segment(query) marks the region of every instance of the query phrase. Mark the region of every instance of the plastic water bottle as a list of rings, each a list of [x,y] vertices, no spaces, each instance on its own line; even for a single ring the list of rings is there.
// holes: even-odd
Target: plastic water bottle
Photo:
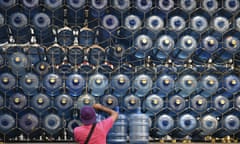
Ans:
[[[54,26],[63,27],[64,25],[64,15],[63,0],[44,0],[44,6],[47,10],[50,16],[50,17],[54,18],[52,19],[52,23]]]
[[[8,42],[9,38],[8,35],[9,37],[9,32],[8,27],[6,23],[6,19],[4,17],[2,13],[0,13],[0,34],[1,32],[0,37],[0,44],[3,44]]]
[[[201,127],[200,127],[202,130],[203,131],[199,134],[205,136],[213,134],[217,129],[218,129],[219,125],[218,117],[213,116],[215,115],[208,114],[206,115],[205,115],[201,118],[200,122],[201,120]]]
[[[30,26],[28,25],[29,23],[27,18],[25,14],[18,12],[16,12],[10,15],[9,24],[11,25],[11,29],[13,37],[15,41],[15,43],[23,44],[29,42],[30,42],[31,36]]]
[[[8,8],[13,6],[16,5],[16,0],[1,0],[0,3],[0,7],[3,8]]]
[[[88,58],[90,63],[94,65],[98,65],[102,63],[103,63],[104,59],[104,57],[105,49],[102,47],[98,45],[92,45],[88,50]]]
[[[44,53],[45,55],[44,51],[44,47],[39,46],[35,45],[37,46],[33,46],[27,49],[26,54],[28,58],[30,64],[35,65],[44,59]]]
[[[54,134],[59,133],[57,132],[61,129],[59,128],[62,128],[62,121],[60,117],[56,114],[55,113],[51,113],[46,115],[45,116],[43,119],[43,127],[46,131],[48,134]]]
[[[80,29],[78,36],[78,41],[79,45],[83,46],[84,47],[88,47],[94,44],[95,36],[95,31],[92,31],[94,30],[89,28],[83,27],[85,28]]]
[[[140,98],[134,95],[129,95],[125,97],[124,96],[123,105],[130,113],[135,112],[136,112],[137,108],[141,105],[141,101]]]
[[[218,8],[218,4],[219,5],[217,0],[203,0],[202,2],[203,10],[204,8],[207,12],[211,13],[215,12]]]
[[[152,40],[149,36],[142,34],[141,34],[137,36],[134,41],[135,41],[134,47],[135,45],[136,50],[135,54],[134,54],[136,58],[145,58],[149,52],[152,48],[153,44]]]
[[[177,16],[172,16],[170,19],[169,23],[169,27],[174,31],[177,31],[178,32],[183,30],[186,26],[186,22],[184,18],[184,17],[176,15]]]
[[[40,123],[38,118],[36,114],[30,113],[25,113],[24,115],[20,117],[19,122],[19,126],[23,131],[27,133],[31,133],[39,127],[39,123]]]
[[[154,94],[147,96],[148,97],[144,100],[143,105],[143,110],[144,108],[147,112],[146,113],[150,115],[152,115],[156,114],[161,111],[164,107],[164,102],[163,98],[162,98],[159,96],[155,94]]]
[[[50,47],[47,49],[47,60],[49,64],[58,65],[60,65],[62,63],[65,56],[65,52],[63,51],[62,47],[61,47],[58,45],[54,45]]]
[[[43,82],[43,87],[46,91],[47,94],[51,96],[55,96],[59,94],[62,87],[62,79],[59,75],[52,73],[47,74],[45,77],[44,75]]]
[[[181,111],[185,108],[186,104],[186,103],[183,97],[177,95],[173,95],[175,96],[170,97],[169,102],[169,106],[173,111],[177,112]]]
[[[42,114],[43,111],[50,106],[50,103],[51,101],[49,97],[43,93],[40,93],[32,97],[31,102],[32,103],[30,103],[32,107],[40,112],[39,114]]]
[[[224,112],[230,108],[230,102],[228,98],[223,95],[217,95],[213,100],[214,107],[221,112]]]
[[[27,97],[24,95],[20,93],[15,93],[11,95],[9,101],[9,107],[14,110],[17,111],[22,111],[27,105]]]
[[[223,79],[223,85],[227,92],[234,93],[238,91],[240,87],[240,80],[238,76],[234,74],[226,74]]]
[[[170,53],[171,53],[175,46],[175,42],[173,38],[171,36],[167,35],[163,35],[161,36],[156,40],[153,50],[153,54],[156,59],[161,61],[166,62],[169,57]]]
[[[98,73],[96,74],[94,74],[90,76],[89,81],[89,88],[91,92],[91,95],[96,96],[103,96],[105,92],[108,88],[108,79],[105,75]]]
[[[85,0],[68,0],[66,1],[67,5],[67,21],[70,27],[71,26],[80,26],[78,25],[82,26],[84,22],[84,9],[86,2]]]
[[[69,95],[74,96],[79,96],[81,95],[86,83],[84,77],[82,75],[78,74],[74,73],[76,74],[72,73],[74,74],[69,75],[66,80],[66,87],[68,91]]]
[[[84,56],[84,52],[82,47],[74,46],[70,48],[67,54],[67,56],[68,60],[71,65],[79,65],[83,62]]]
[[[209,97],[214,94],[215,94],[219,87],[219,81],[216,76],[208,74],[209,75],[203,75],[200,81],[200,87],[202,90],[200,94],[204,96],[205,97]]]
[[[105,29],[110,30],[110,31],[115,29],[119,26],[119,22],[118,18],[114,15],[110,14],[108,14],[104,16],[102,20],[102,24]]]
[[[63,28],[58,29],[57,37],[57,41],[59,45],[64,46],[71,46],[73,44],[74,40],[73,30],[71,28],[67,27],[63,27]]]
[[[10,91],[11,90],[15,88],[16,86],[16,80],[15,76],[10,73],[3,73],[1,74],[0,75],[0,89],[4,92]]]
[[[130,0],[113,0],[113,7],[122,12],[123,11],[127,11],[125,10],[129,9],[130,5]]]
[[[44,61],[41,61],[35,65],[34,69],[38,75],[43,76],[49,73],[50,69],[50,67],[49,63],[48,63]]]
[[[114,76],[113,75],[111,82],[112,89],[113,91],[113,95],[119,97],[125,96],[128,91],[131,84],[131,82],[128,76],[124,74],[119,74]]]
[[[135,5],[138,10],[142,12],[147,12],[151,9],[153,4],[152,1],[153,0],[136,0]]]
[[[239,7],[239,5],[240,5],[238,0],[225,0],[224,5],[225,9],[228,11],[232,12],[236,11]]]
[[[43,12],[40,12],[33,16],[33,20],[32,21],[34,30],[34,34],[36,38],[37,43],[40,44],[47,46],[49,46],[53,44],[55,40],[55,36],[52,29],[53,27],[51,26],[52,22],[48,14]]]
[[[129,117],[129,140],[130,144],[148,144],[149,140],[149,124],[150,126],[149,118],[146,114],[142,113],[140,108],[139,107],[137,113],[131,114]]]
[[[226,115],[223,119],[223,127],[228,131],[232,133],[236,133],[234,132],[239,129],[240,124],[239,119],[236,115],[230,114]]]
[[[15,117],[12,115],[5,112],[6,113],[1,113],[0,118],[0,131],[3,133],[7,133],[13,129],[16,125]]]
[[[205,30],[206,30],[207,26],[208,28],[208,23],[207,18],[201,15],[197,15],[193,17],[192,16],[191,23],[191,27],[196,31],[201,32]]]
[[[157,90],[158,95],[162,96],[163,97],[164,97],[169,93],[173,91],[175,87],[175,80],[173,76],[171,75],[166,74],[162,74],[162,76],[161,74],[155,82],[155,86]]]
[[[21,76],[25,74],[27,70],[27,69],[29,66],[29,61],[27,57],[24,53],[20,52],[16,52],[12,53],[8,59],[8,62],[12,72],[14,74],[17,76]]]
[[[181,129],[183,129],[183,132],[187,134],[191,133],[198,125],[198,124],[197,120],[195,116],[189,113],[185,113],[187,114],[184,114],[180,116],[178,124]]]
[[[73,100],[69,95],[65,94],[60,94],[62,95],[57,96],[54,101],[56,107],[57,107],[61,114],[65,111],[73,107]]]
[[[153,83],[151,78],[149,78],[151,77],[145,74],[141,74],[137,76],[136,76],[134,80],[132,86],[133,84],[133,89],[135,90],[134,94],[139,97],[142,97],[147,95],[148,93],[152,88]]]
[[[191,95],[197,88],[198,84],[198,82],[195,76],[190,74],[185,74],[181,76],[180,76],[178,80],[177,79],[176,88],[177,90],[178,88],[179,92],[178,94],[183,97],[187,97]]]
[[[156,119],[156,124],[157,132],[156,134],[161,137],[163,137],[167,135],[172,129],[173,131],[174,125],[175,127],[174,117],[170,116],[172,115],[164,114],[159,115]]]
[[[124,20],[124,25],[128,30],[135,31],[139,29],[141,27],[142,23],[142,22],[139,16],[137,15],[127,15]]]
[[[117,105],[118,107],[119,103],[117,97],[110,94],[104,96],[103,97],[101,101],[103,101],[101,103],[105,106],[109,108],[114,109]]]
[[[117,106],[116,110],[119,114],[118,117],[118,118],[111,129],[110,128],[110,132],[108,134],[107,139],[107,143],[112,144],[123,144],[127,143],[128,129],[128,119],[126,115],[121,113],[119,113],[119,108]]]
[[[28,73],[24,75],[20,78],[20,88],[23,90],[24,94],[31,96],[32,96],[38,93],[38,89],[40,85],[39,79],[37,75],[33,73]]]
[[[174,6],[174,1],[172,0],[159,0],[158,4],[160,9],[164,11],[170,11]]]
[[[78,98],[76,104],[77,102],[77,106],[80,110],[83,106],[90,106],[94,104],[95,104],[95,99],[92,95],[88,94],[84,94],[82,95]]]
[[[207,98],[201,95],[197,95],[192,98],[191,99],[191,106],[195,111],[200,112],[205,112],[207,110],[209,103],[208,105],[208,100],[206,99]]]
[[[215,30],[222,33],[227,31],[229,28],[230,24],[227,18],[223,16],[218,16],[214,18],[213,21],[213,26]]]
[[[197,7],[197,3],[196,0],[181,0],[180,2],[180,6],[183,10],[188,12],[192,11]]]

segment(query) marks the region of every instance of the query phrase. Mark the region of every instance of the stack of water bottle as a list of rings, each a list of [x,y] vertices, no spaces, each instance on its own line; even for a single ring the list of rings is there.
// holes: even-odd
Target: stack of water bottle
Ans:
[[[128,141],[133,144],[145,144],[152,140],[167,139],[202,141],[208,136],[222,138],[229,136],[235,139],[240,138],[240,116],[240,79],[239,75],[240,65],[240,2],[235,0],[145,0],[43,0],[0,0],[0,141],[73,141],[73,128],[81,124],[79,117],[79,107],[100,103],[119,112],[119,118],[108,135],[108,142],[113,144],[120,143],[124,144]],[[107,115],[103,113],[98,113],[98,120],[104,119]]]

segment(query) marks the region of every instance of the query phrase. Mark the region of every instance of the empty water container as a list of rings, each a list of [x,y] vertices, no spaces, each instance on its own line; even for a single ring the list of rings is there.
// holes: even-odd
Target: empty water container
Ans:
[[[43,82],[43,86],[46,91],[47,94],[51,96],[55,96],[60,93],[60,91],[62,87],[62,79],[59,75],[52,73],[50,73],[45,76],[44,77]]]
[[[54,43],[55,38],[51,24],[51,20],[49,16],[48,14],[47,16],[47,13],[40,12],[36,14],[35,14],[32,21],[34,30],[34,34],[36,37],[36,41],[40,44],[47,46],[49,46]]]
[[[44,59],[44,47],[42,47],[35,45],[37,46],[33,46],[27,49],[26,53],[30,64],[35,65],[40,62],[40,61]]]
[[[184,114],[180,116],[178,124],[181,129],[185,132],[187,133],[191,133],[198,125],[198,124],[197,120],[195,116],[188,113],[186,114]]]
[[[123,74],[119,74],[114,76],[113,75],[111,82],[112,89],[113,91],[113,95],[119,97],[125,96],[129,89],[131,84],[131,82],[128,76]]]
[[[14,88],[16,85],[16,78],[10,73],[3,73],[1,74],[0,75],[0,89],[4,92],[6,92],[10,90],[14,89]]]
[[[11,69],[12,73],[18,76],[21,76],[25,74],[27,70],[27,69],[29,66],[29,61],[27,57],[24,53],[20,52],[14,52],[13,55],[12,53],[8,59],[8,63]]]
[[[129,96],[124,97],[124,103],[123,104],[125,108],[131,112],[136,112],[137,108],[141,105],[141,101],[139,97],[133,95],[129,95]]]
[[[24,95],[20,93],[16,93],[12,95],[11,95],[9,99],[9,107],[14,110],[17,111],[22,111],[27,105],[27,97]]]
[[[197,7],[197,3],[196,0],[181,0],[180,2],[180,6],[183,10],[188,12],[192,11]]]
[[[147,12],[151,9],[153,4],[152,0],[136,0],[135,5],[138,10],[142,12]]]
[[[31,36],[30,26],[27,24],[29,23],[27,17],[23,13],[17,12],[15,13],[13,13],[10,17],[9,22],[11,25],[11,29],[13,36],[14,39],[16,43],[23,44],[29,42],[30,42]]]
[[[101,103],[105,106],[112,109],[119,105],[117,97],[114,96],[109,94],[110,95],[107,95],[103,96],[102,101]]]
[[[200,88],[202,89],[200,93],[202,95],[206,97],[210,97],[211,95],[216,94],[214,93],[218,90],[219,86],[219,82],[216,76],[212,75],[206,75],[202,76],[202,77],[200,81]]]
[[[127,140],[128,132],[128,119],[126,115],[124,114],[119,113],[118,118],[115,122],[113,126],[110,130],[107,136],[107,143],[112,144],[126,144],[128,139]],[[119,108],[118,107],[116,111],[119,112]]]
[[[119,22],[118,18],[114,15],[110,14],[108,14],[104,16],[102,20],[102,24],[105,29],[110,30],[110,31],[115,29],[119,26]]]
[[[194,110],[198,112],[205,112],[207,110],[208,106],[208,101],[204,96],[200,95],[197,95],[191,98],[191,105]]]
[[[32,107],[33,107],[40,112],[42,112],[47,108],[50,106],[51,102],[50,98],[46,95],[44,93],[40,93],[32,97],[31,102],[32,103],[30,103]]]
[[[46,131],[46,132],[50,134],[54,134],[58,132],[61,127],[62,129],[62,121],[60,117],[56,114],[52,113],[48,114],[44,117],[43,122],[43,127]]]
[[[138,108],[138,112],[130,115],[129,118],[129,140],[130,144],[148,144],[149,140],[149,129],[150,123],[149,118],[146,114],[142,113],[140,108]]]
[[[144,100],[143,104],[143,108],[146,109],[148,114],[155,114],[162,110],[164,106],[164,100],[159,96],[155,94],[154,94],[147,96],[148,97]]]
[[[88,94],[84,94],[82,95],[78,98],[76,103],[78,108],[80,109],[84,106],[90,106],[96,103],[94,102],[96,101],[94,97],[92,95]]]
[[[161,114],[163,115],[159,115],[156,120],[156,128],[158,129],[157,134],[158,136],[162,137],[166,135],[172,130],[174,129],[175,124],[174,117],[170,116],[172,115],[165,114]]]
[[[41,76],[45,75],[49,73],[50,67],[49,63],[48,63],[44,61],[41,61],[35,65],[34,69],[38,75],[39,74]]]
[[[168,95],[167,94],[173,91],[175,87],[175,80],[173,76],[172,75],[164,74],[162,76],[161,74],[155,82],[155,86],[158,92],[157,92],[160,96],[164,97]]]
[[[20,117],[19,121],[19,125],[22,130],[26,133],[30,133],[34,131],[38,128],[40,123],[38,119],[37,115],[36,115],[32,113],[28,113],[24,114],[24,115]]]
[[[135,54],[134,54],[136,58],[145,58],[152,48],[153,44],[152,39],[147,35],[141,34],[137,36],[136,36],[134,44],[136,50]]]
[[[203,131],[199,134],[205,136],[213,134],[217,129],[219,125],[219,123],[217,117],[216,117],[213,115],[208,114],[204,116],[202,116],[202,117],[200,121],[201,121],[201,128]]]
[[[134,93],[136,96],[141,97],[146,96],[152,88],[153,83],[151,78],[149,78],[151,77],[145,74],[139,74],[141,75],[137,75],[134,80],[132,86],[133,84]]]
[[[84,56],[84,51],[82,47],[74,46],[72,47],[68,50],[68,54],[67,55],[69,63],[73,65],[79,65],[83,62]]]
[[[217,0],[203,0],[202,3],[203,8],[208,12],[211,13],[215,12],[217,10],[218,6],[219,5]]]
[[[171,97],[170,96],[169,102],[169,106],[173,111],[177,112],[181,111],[185,108],[186,104],[184,98],[180,97],[182,96],[175,95]]]
[[[65,94],[62,94],[58,96],[55,98],[55,105],[61,113],[61,114],[65,111],[73,107],[73,100],[70,96]]]
[[[68,91],[69,95],[74,96],[80,96],[85,87],[85,82],[86,84],[84,77],[82,75],[78,74],[75,73],[74,75],[74,73],[70,75],[66,78],[66,87]]]
[[[65,53],[62,48],[63,47],[61,47],[57,45],[54,45],[50,47],[47,49],[47,59],[50,64],[58,65],[62,63],[63,61],[64,55],[65,57]]]
[[[14,128],[16,124],[15,117],[13,115],[6,113],[2,113],[0,116],[0,130],[2,133],[6,133]]]
[[[78,36],[78,41],[79,45],[83,46],[84,47],[88,47],[94,44],[95,36],[95,31],[92,31],[94,30],[86,27],[85,27],[81,29],[80,30]]]
[[[230,105],[230,102],[228,98],[223,95],[217,95],[213,100],[214,107],[221,112],[223,112],[229,109]]]
[[[57,38],[57,43],[62,46],[71,46],[73,44],[74,40],[73,30],[71,28],[67,27],[62,27],[64,28],[58,29]]]
[[[172,0],[159,0],[158,4],[159,8],[163,10],[164,11],[170,11],[174,6],[174,1]]]
[[[225,75],[224,79],[223,77],[224,88],[226,88],[226,92],[227,91],[231,93],[234,93],[238,91],[240,87],[240,81],[238,76],[234,74],[228,74],[230,75]]]
[[[124,26],[129,30],[133,31],[137,30],[141,27],[142,23],[142,22],[139,16],[135,15],[127,15],[124,20]]]
[[[130,2],[131,4],[130,0],[113,0],[113,4],[114,8],[115,8],[120,11],[123,12],[127,10],[129,7],[130,9]]]
[[[178,94],[183,97],[187,97],[191,95],[191,93],[193,93],[196,89],[198,85],[198,83],[196,77],[193,75],[187,74],[183,74],[185,75],[179,76],[181,77],[177,80],[176,87],[179,91],[179,93]]]
[[[105,75],[101,74],[94,74],[90,76],[89,81],[89,89],[91,90],[91,94],[94,96],[100,96],[104,95],[105,92],[108,88],[108,79]]]
[[[25,94],[30,96],[34,95],[38,93],[38,89],[40,85],[39,79],[37,75],[33,73],[28,73],[24,75],[20,78],[20,86],[24,93]]]

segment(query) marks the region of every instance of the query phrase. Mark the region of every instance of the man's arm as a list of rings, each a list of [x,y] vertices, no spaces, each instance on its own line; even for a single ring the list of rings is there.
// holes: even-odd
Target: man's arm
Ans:
[[[118,118],[118,112],[115,111],[111,109],[100,104],[94,104],[93,107],[94,109],[103,111],[109,114],[110,114],[110,115],[113,119],[115,122]]]

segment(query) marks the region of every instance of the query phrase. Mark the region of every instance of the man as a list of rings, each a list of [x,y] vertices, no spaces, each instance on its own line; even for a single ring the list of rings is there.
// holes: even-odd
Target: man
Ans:
[[[106,144],[106,138],[109,131],[112,127],[114,123],[117,119],[118,117],[118,113],[115,111],[100,104],[95,104],[91,107],[92,106],[84,106],[80,111],[80,118],[83,125],[75,128],[74,131],[74,135],[75,141],[79,143],[80,144],[85,144],[85,142],[91,130],[94,123],[96,123],[96,124],[95,128],[94,128],[91,136],[89,139],[88,144]],[[107,113],[111,115],[108,118],[101,121],[97,123],[96,122],[96,114],[95,110],[99,110]]]

